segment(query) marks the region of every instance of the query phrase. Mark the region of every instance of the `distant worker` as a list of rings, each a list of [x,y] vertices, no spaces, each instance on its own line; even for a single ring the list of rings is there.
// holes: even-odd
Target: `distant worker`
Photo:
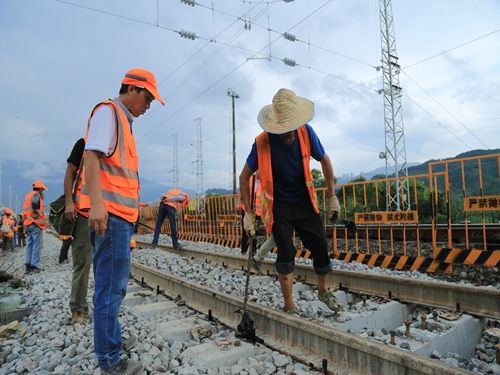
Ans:
[[[26,228],[27,235],[26,256],[25,262],[26,268],[26,273],[34,272],[36,273],[41,271],[40,262],[41,255],[43,244],[43,232],[47,227],[47,223],[45,213],[44,196],[44,192],[47,188],[42,180],[35,180],[32,185],[33,190],[26,195],[23,204],[23,223]]]
[[[258,168],[262,187],[262,219],[268,235],[272,232],[278,248],[278,252],[275,265],[284,300],[283,310],[288,313],[296,313],[293,297],[293,273],[295,266],[295,249],[292,237],[294,229],[307,249],[311,251],[313,258],[313,265],[318,278],[318,298],[332,310],[336,311],[340,309],[333,292],[328,290],[327,275],[332,268],[327,248],[327,240],[322,220],[320,216],[309,163],[311,157],[320,162],[327,185],[328,199],[328,218],[334,221],[338,218],[340,206],[334,190],[334,174],[331,162],[314,130],[307,123],[314,117],[314,105],[310,100],[296,96],[292,90],[280,89],[274,96],[272,104],[262,108],[258,116],[258,122],[264,131],[257,136],[240,176],[240,187],[242,198],[246,208],[245,229],[250,236],[255,234],[255,214],[250,207],[250,195],[249,178]]]
[[[165,104],[158,91],[156,78],[150,71],[139,68],[128,70],[122,80],[118,98],[102,101],[94,107],[89,117],[85,139],[84,164],[75,188],[75,204],[78,212],[88,216],[92,242],[94,246],[93,261],[95,285],[94,294],[94,348],[100,369],[102,374],[130,375],[140,373],[143,367],[141,362],[119,358],[122,347],[121,329],[118,318],[121,304],[126,293],[130,272],[130,242],[139,213],[138,207],[139,199],[138,155],[132,130],[133,118],[144,114],[150,107],[151,103],[155,98]]]
[[[2,250],[14,250],[14,242],[13,244],[15,222],[12,210],[6,207],[4,210],[4,215],[2,221],[1,229],[2,235]]]
[[[251,176],[249,184],[252,188],[254,193],[253,208],[256,216],[256,220],[260,218],[261,214],[261,201],[260,197],[261,191],[261,187],[259,178],[258,171],[253,175]],[[248,249],[249,243],[249,239],[244,227],[245,206],[242,201],[241,207],[241,224],[242,228],[241,249],[241,254],[246,254]],[[257,240],[253,238],[253,242],[254,250]]]
[[[189,195],[179,189],[174,188],[169,190],[161,197],[159,207],[157,219],[152,244],[154,248],[158,243],[161,227],[167,216],[170,224],[171,232],[172,244],[175,250],[179,250],[182,246],[178,241],[178,237],[176,221],[176,213],[188,204],[189,199]]]
[[[17,229],[18,239],[17,237],[18,242],[17,246],[22,247],[26,246],[26,242],[25,229],[23,223],[22,215],[20,214],[19,213],[17,220],[16,231]]]
[[[71,311],[72,319],[72,324],[83,324],[86,320],[86,316],[88,308],[87,296],[89,275],[92,264],[92,245],[89,234],[89,227],[87,213],[82,214],[78,213],[75,206],[73,193],[74,187],[82,161],[85,145],[85,139],[81,138],[76,141],[68,158],[66,168],[64,180],[65,210],[66,218],[74,223],[72,234],[71,251],[73,263],[72,283],[69,306]]]

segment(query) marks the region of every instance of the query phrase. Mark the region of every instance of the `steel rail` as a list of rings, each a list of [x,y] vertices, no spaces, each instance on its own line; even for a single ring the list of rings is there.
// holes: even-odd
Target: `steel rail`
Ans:
[[[469,372],[447,365],[442,362],[413,354],[379,343],[293,316],[250,302],[246,309],[255,323],[256,333],[269,346],[320,369],[331,368],[327,373],[340,375],[355,374],[370,374],[445,375],[468,374]],[[187,281],[183,279],[134,262],[131,266],[132,276],[139,281],[171,297],[181,296],[187,306],[213,317],[230,327],[235,329],[241,317],[234,312],[243,306],[243,299],[219,292]]]
[[[478,316],[500,320],[500,290],[493,288],[453,284],[454,283],[417,280],[402,277],[344,270],[333,270],[329,275],[329,283],[338,287],[352,292],[382,297],[397,300],[401,302],[417,304],[463,312]],[[246,257],[218,252],[211,252],[183,247],[181,251],[177,251],[165,246],[159,246],[160,249],[200,261],[216,263],[234,269],[244,269],[247,261]],[[316,275],[311,265],[296,264],[295,276],[298,280],[311,283],[316,282]],[[275,274],[274,262],[266,259],[261,265],[261,271],[270,275]],[[139,242],[137,243],[147,247],[145,243]]]

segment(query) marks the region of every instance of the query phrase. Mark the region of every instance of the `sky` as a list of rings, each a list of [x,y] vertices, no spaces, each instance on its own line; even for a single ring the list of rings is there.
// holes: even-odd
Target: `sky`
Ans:
[[[170,186],[174,177],[174,156],[177,149],[179,187],[196,188],[198,158],[197,118],[201,118],[203,187],[231,189],[233,180],[232,109],[228,89],[235,91],[236,176],[242,169],[255,137],[261,130],[256,120],[259,109],[270,103],[278,88],[285,87],[315,102],[315,116],[311,122],[333,164],[336,175],[359,174],[385,165],[378,156],[385,143],[382,87],[380,22],[378,0],[300,0],[290,1],[196,0],[194,6],[175,0],[70,0],[0,0],[0,38],[2,82],[0,120],[0,158],[39,162],[31,172],[38,179],[51,172],[43,161],[62,169],[76,139],[83,136],[90,111],[100,100],[117,96],[122,76],[131,67],[142,67],[152,70],[159,82],[159,90],[166,102],[164,107],[154,101],[149,112],[134,121],[134,133],[140,157],[140,176]],[[500,0],[393,0],[392,5],[397,53],[402,70],[399,78],[403,89],[402,108],[408,164],[449,157],[470,149],[500,148],[499,120],[500,116]],[[182,30],[195,33],[195,40],[179,36]],[[298,39],[293,42],[282,37],[286,31]],[[284,58],[295,60],[295,67],[284,64]]]

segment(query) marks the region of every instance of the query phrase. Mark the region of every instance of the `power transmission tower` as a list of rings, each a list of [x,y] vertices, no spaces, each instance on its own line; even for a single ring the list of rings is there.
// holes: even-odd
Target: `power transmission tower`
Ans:
[[[197,167],[197,172],[196,189],[197,209],[198,213],[201,209],[201,199],[204,194],[203,175],[203,163],[202,142],[203,144],[202,137],[201,118],[199,117],[194,120],[197,122],[197,161],[196,159]]]
[[[177,137],[177,133],[173,133],[172,135],[173,139],[173,169],[170,171],[173,173],[172,178],[172,183],[174,188],[178,188],[178,158]]]
[[[379,92],[384,95],[385,151],[379,154],[380,159],[385,159],[386,179],[391,176],[397,178],[390,181],[386,180],[386,210],[410,210],[410,199],[408,174],[403,119],[401,109],[401,89],[399,79],[400,67],[397,56],[391,0],[379,0],[380,25],[381,31],[383,87]]]

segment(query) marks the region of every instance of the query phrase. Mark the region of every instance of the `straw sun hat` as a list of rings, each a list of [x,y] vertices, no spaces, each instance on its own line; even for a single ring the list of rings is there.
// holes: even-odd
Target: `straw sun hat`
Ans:
[[[273,134],[283,134],[297,129],[312,119],[314,115],[314,104],[309,100],[298,96],[292,91],[288,89],[282,88],[275,95],[271,105],[267,105],[262,108],[258,115],[258,122],[262,129]]]

